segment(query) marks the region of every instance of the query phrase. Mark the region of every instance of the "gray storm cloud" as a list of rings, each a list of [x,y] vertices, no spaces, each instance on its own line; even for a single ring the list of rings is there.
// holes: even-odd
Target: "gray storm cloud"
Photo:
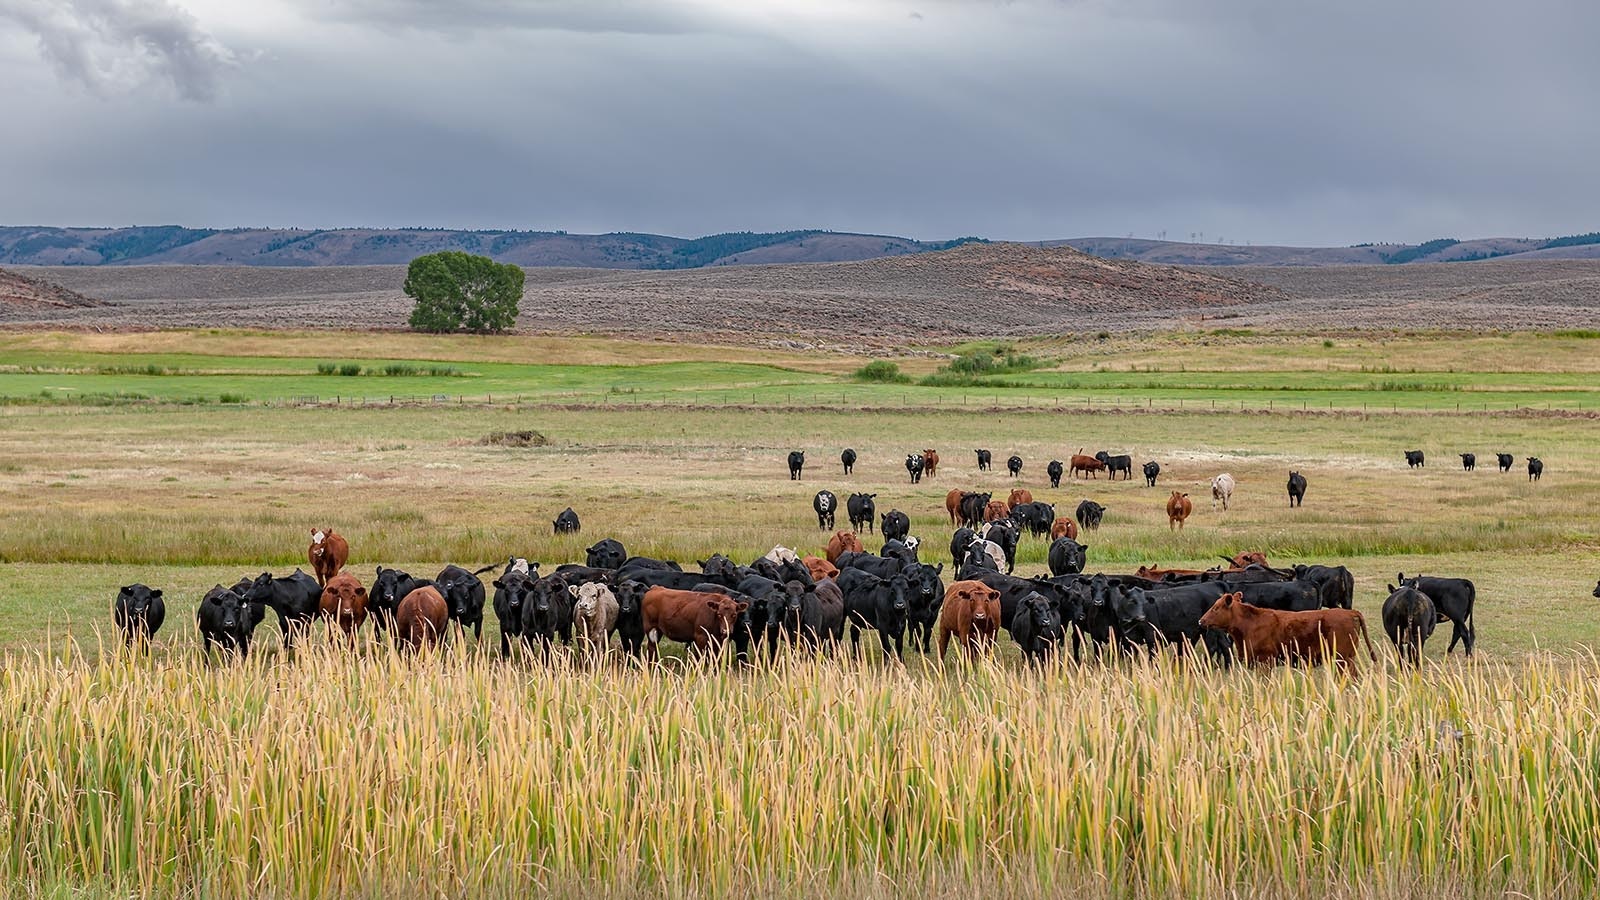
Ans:
[[[126,87],[154,78],[167,79],[184,99],[196,101],[214,100],[223,74],[237,63],[233,53],[199,27],[192,15],[166,0],[0,0],[0,20],[11,20],[36,37],[41,54],[60,75],[98,92]]]

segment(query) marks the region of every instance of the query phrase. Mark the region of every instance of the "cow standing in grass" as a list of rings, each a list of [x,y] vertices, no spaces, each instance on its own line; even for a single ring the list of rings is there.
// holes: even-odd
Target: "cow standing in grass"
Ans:
[[[311,543],[308,549],[308,557],[311,568],[319,586],[325,586],[330,579],[341,571],[348,561],[349,549],[347,541],[329,528],[311,528]]]

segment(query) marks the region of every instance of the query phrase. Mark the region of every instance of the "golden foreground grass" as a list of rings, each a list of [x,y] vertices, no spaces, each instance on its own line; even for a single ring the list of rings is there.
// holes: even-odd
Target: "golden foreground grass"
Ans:
[[[141,658],[9,653],[0,672],[0,879],[16,888],[73,893],[225,896],[623,894],[1225,896],[1592,896],[1600,884],[1600,661],[1585,656],[1385,675],[1381,669],[1351,683],[1326,670],[1281,670],[1267,676],[1166,663],[1029,669],[983,664],[933,672],[801,658],[754,670],[486,662],[471,656],[347,652],[315,643],[291,662],[210,665],[194,652]]]

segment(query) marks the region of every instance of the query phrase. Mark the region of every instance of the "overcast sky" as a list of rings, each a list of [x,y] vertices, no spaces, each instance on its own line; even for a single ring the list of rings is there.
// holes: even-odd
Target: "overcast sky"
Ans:
[[[1566,0],[759,0],[0,0],[0,223],[65,225],[182,224],[196,226],[426,226],[658,232],[689,236],[723,231],[826,228],[936,239],[967,235],[1020,240],[1122,234],[1296,244],[1562,234],[1600,229],[1600,52],[1600,2]]]

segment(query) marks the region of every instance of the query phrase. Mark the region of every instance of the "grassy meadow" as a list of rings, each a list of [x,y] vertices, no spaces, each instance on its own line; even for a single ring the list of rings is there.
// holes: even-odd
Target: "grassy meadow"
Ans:
[[[1410,335],[1317,340],[1260,333],[1035,343],[1042,369],[985,380],[982,392],[851,382],[861,358],[817,352],[560,339],[167,332],[148,335],[0,334],[0,711],[0,882],[51,895],[708,894],[870,896],[994,893],[1049,896],[1591,896],[1600,883],[1594,799],[1600,786],[1597,578],[1600,573],[1600,343],[1586,337]],[[1009,491],[1003,459],[1024,457],[1021,484],[1066,515],[1085,497],[1108,506],[1102,530],[1088,535],[1090,571],[1201,563],[1248,548],[1281,562],[1348,564],[1381,659],[1355,683],[1319,671],[1217,672],[1170,661],[1025,670],[1004,635],[994,664],[799,659],[756,670],[496,662],[473,646],[410,660],[364,641],[353,655],[318,639],[291,661],[267,622],[248,664],[210,664],[199,654],[192,612],[205,588],[303,565],[309,529],[330,525],[351,541],[351,570],[366,581],[379,563],[430,576],[449,561],[474,568],[520,554],[553,566],[609,535],[635,553],[694,561],[719,550],[746,561],[777,544],[819,551],[813,493],[877,492],[879,511],[906,511],[930,561],[949,563],[944,494],[953,488]],[[1435,633],[1421,673],[1398,673],[1376,612],[1396,571],[1471,577],[1478,586],[1478,656],[1444,656],[1448,626]],[[138,581],[166,589],[169,617],[148,661],[109,651],[109,605],[118,586]],[[1044,466],[1084,447],[1161,461],[1161,485],[1100,479],[1048,487]],[[419,394],[495,395],[494,402],[343,405],[262,402],[409,381]],[[340,362],[454,370],[447,374],[316,375],[316,364]],[[1052,389],[1005,383],[1095,383],[1104,407],[1052,401]],[[1169,531],[1163,505],[1171,489],[1192,491],[1197,511],[1183,533]],[[931,446],[944,457],[939,475],[908,485],[903,456]],[[1206,484],[1222,470],[1239,480],[1233,509],[1212,511]],[[490,432],[536,429],[549,444],[521,449],[483,444]],[[1044,572],[1045,541],[1023,538],[1018,574]],[[1283,481],[1292,468],[1310,479],[1305,507],[1288,509]],[[552,536],[550,522],[567,505],[583,516],[582,535]],[[917,351],[897,360],[913,376],[934,371],[942,358]],[[808,450],[805,481],[787,479],[789,450]],[[1544,458],[1544,481],[1528,483],[1523,457]],[[843,446],[861,454],[854,477],[839,474]],[[993,450],[997,471],[976,471],[975,447]],[[1427,468],[1407,470],[1402,450],[1426,450]],[[1518,455],[1511,473],[1495,472],[1494,451]],[[1479,471],[1462,472],[1457,452],[1476,452]],[[491,612],[483,645],[499,644]]]

